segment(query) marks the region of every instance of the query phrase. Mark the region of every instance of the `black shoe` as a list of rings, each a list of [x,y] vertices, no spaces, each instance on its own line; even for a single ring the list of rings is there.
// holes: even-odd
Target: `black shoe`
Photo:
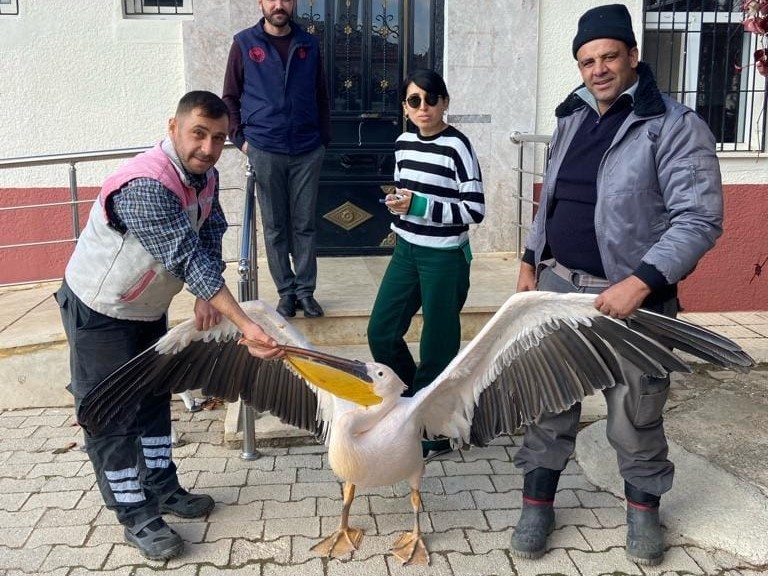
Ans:
[[[124,537],[127,543],[137,548],[144,557],[151,560],[162,561],[175,557],[182,552],[184,545],[182,538],[160,518],[156,518],[135,531],[125,526],[124,531]]]
[[[324,311],[319,304],[314,298],[313,296],[307,296],[298,299],[298,308],[303,309],[305,317],[312,318],[320,317],[324,315]]]
[[[431,462],[433,460],[441,456],[452,453],[452,449],[449,448],[447,449],[428,450],[425,454],[423,451],[423,459],[425,463]]]
[[[280,297],[276,310],[280,315],[286,318],[294,317],[296,313],[296,307],[297,303],[295,295],[286,295]]]
[[[425,462],[428,462],[438,457],[452,452],[453,450],[448,439],[442,438],[438,440],[422,440],[422,456]]]
[[[180,487],[160,504],[160,514],[171,514],[183,518],[194,518],[203,517],[214,508],[215,502],[211,496],[204,494],[192,494]]]

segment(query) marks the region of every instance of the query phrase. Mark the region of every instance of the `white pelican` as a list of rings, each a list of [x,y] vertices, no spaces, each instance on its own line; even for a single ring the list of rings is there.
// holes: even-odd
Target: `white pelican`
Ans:
[[[429,563],[429,556],[419,528],[420,489],[424,468],[421,449],[422,436],[446,436],[457,446],[484,445],[499,434],[511,434],[543,412],[560,412],[591,393],[622,382],[621,362],[631,362],[650,375],[662,376],[672,371],[690,371],[689,366],[669,350],[676,348],[723,367],[746,372],[755,363],[737,344],[708,330],[640,309],[624,322],[603,315],[593,307],[594,295],[531,292],[513,294],[480,332],[430,385],[409,399],[400,396],[405,386],[386,365],[349,360],[313,351],[303,336],[269,306],[256,300],[242,306],[287,352],[281,361],[263,361],[252,356],[237,342],[241,334],[226,320],[209,331],[197,331],[192,319],[174,328],[155,345],[112,374],[86,398],[80,416],[82,426],[96,432],[113,419],[126,416],[145,395],[201,388],[202,394],[234,401],[239,397],[259,411],[269,411],[287,423],[301,427],[326,440],[332,471],[344,481],[343,504],[339,529],[312,549],[334,558],[356,550],[364,534],[347,523],[356,486],[375,487],[408,480],[414,517],[413,529],[399,536],[391,550],[404,563]]]

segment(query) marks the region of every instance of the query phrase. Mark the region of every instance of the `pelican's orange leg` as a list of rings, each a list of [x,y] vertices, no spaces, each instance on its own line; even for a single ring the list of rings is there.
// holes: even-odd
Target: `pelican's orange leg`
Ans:
[[[404,564],[429,565],[429,553],[421,535],[418,512],[421,507],[422,502],[419,490],[411,488],[410,499],[414,514],[414,524],[412,532],[406,532],[400,535],[391,548],[392,553]]]
[[[343,504],[341,516],[340,526],[334,533],[311,548],[310,550],[316,554],[330,557],[337,558],[357,550],[363,538],[364,532],[361,530],[349,527],[348,522],[350,508],[354,498],[355,490],[355,485],[345,481],[343,492]]]

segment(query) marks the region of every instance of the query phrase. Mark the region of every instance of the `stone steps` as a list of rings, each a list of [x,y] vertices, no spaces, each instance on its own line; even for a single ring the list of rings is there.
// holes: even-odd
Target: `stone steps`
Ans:
[[[70,406],[73,400],[65,388],[69,380],[68,350],[57,306],[51,295],[58,289],[58,282],[0,289],[0,410],[39,407]],[[326,317],[305,320],[300,313],[290,321],[317,347],[363,346],[367,352],[366,328],[370,311],[389,257],[320,258],[316,296],[326,310]],[[472,266],[471,289],[462,317],[462,336],[466,341],[473,337],[514,290],[518,264],[512,255],[476,255]],[[190,317],[195,297],[184,290],[174,300],[169,311],[169,323],[174,325]],[[267,302],[276,304],[277,294],[266,271],[266,262],[259,259],[258,294]],[[421,318],[418,314],[405,338],[410,342],[418,342],[421,328]],[[235,265],[230,265],[225,274],[229,288],[237,294],[238,278]],[[343,349],[339,354],[348,355]]]

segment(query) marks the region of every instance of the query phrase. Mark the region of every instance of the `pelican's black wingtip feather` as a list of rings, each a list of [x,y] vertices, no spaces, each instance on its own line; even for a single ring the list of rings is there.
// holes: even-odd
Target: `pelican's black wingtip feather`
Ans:
[[[706,328],[644,310],[638,310],[625,322],[601,315],[593,315],[591,319],[540,323],[534,338],[528,333],[502,350],[495,352],[493,379],[476,399],[470,433],[471,444],[485,446],[495,435],[515,433],[519,427],[534,421],[544,412],[560,412],[583,400],[587,395],[612,386],[624,379],[622,364],[626,362],[646,373],[663,377],[674,371],[691,372],[690,365],[672,352],[672,348],[689,353],[718,366],[741,372],[748,371],[757,364],[737,343]]]
[[[627,322],[629,327],[665,345],[693,355],[705,361],[721,367],[744,373],[756,366],[755,360],[734,341],[713,331],[681,319],[671,318],[649,311],[641,309],[635,312]]]
[[[205,395],[218,397],[230,401],[238,399],[240,390],[226,388],[230,378],[210,378],[220,354],[235,352],[236,343],[232,341],[210,342],[195,340],[176,353],[164,354],[158,353],[155,346],[150,347],[107,376],[87,394],[78,413],[78,420],[82,427],[91,433],[98,433],[113,420],[124,422],[139,410],[141,399],[150,395],[162,395],[202,388]]]
[[[149,348],[113,372],[92,389],[84,398],[78,411],[78,423],[89,433],[95,434],[103,430],[106,424],[114,420],[123,422],[138,410],[139,399],[153,392],[150,384],[153,380],[152,375],[158,370],[157,355],[153,348]]]

